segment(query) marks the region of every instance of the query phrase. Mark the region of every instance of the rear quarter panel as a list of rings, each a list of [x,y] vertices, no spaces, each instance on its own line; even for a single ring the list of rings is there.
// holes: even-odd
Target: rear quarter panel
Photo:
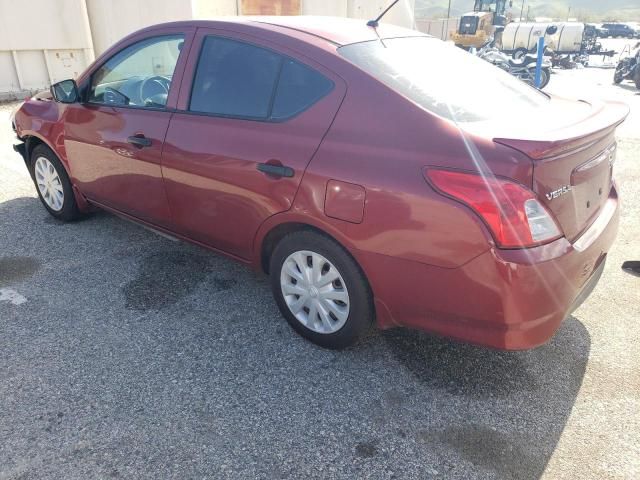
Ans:
[[[515,179],[531,186],[532,163],[519,153],[488,140],[464,134],[451,122],[434,116],[350,65],[341,74],[346,77],[349,87],[346,98],[332,126],[306,171],[295,202],[294,210],[322,220],[342,232],[354,249],[449,268],[460,266],[490,248],[492,239],[481,220],[466,207],[435,192],[424,179],[422,171],[425,165],[479,171],[488,171]],[[363,218],[359,224],[328,218],[324,209],[327,182],[337,180],[363,186],[366,196]]]

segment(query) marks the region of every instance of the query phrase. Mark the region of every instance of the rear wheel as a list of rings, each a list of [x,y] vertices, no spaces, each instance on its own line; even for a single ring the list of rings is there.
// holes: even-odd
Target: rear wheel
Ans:
[[[272,290],[280,311],[294,330],[307,339],[323,347],[335,349],[343,348],[353,344],[369,330],[373,324],[374,310],[370,289],[362,271],[350,255],[338,243],[323,235],[310,231],[298,231],[290,234],[283,238],[274,250],[270,263],[270,276]]]
[[[81,213],[78,209],[74,193],[68,176],[62,164],[55,154],[46,145],[37,145],[31,153],[31,173],[40,199],[46,209],[53,217],[63,221],[72,221],[80,217]]]
[[[524,48],[525,47],[520,47],[513,52],[512,57],[515,60],[519,60],[523,58],[529,53],[528,49]]]

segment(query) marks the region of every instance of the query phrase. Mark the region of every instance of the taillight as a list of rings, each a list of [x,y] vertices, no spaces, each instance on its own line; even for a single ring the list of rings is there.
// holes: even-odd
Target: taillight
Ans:
[[[425,176],[437,190],[467,205],[477,213],[486,223],[499,246],[507,248],[519,248],[533,246],[559,238],[561,233],[555,221],[549,212],[538,200],[534,192],[515,182],[490,176],[447,170],[428,168],[425,172]]]

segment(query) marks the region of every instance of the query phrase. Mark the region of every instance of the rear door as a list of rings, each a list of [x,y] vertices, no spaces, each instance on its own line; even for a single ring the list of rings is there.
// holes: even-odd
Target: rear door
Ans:
[[[241,258],[249,258],[254,237],[260,224],[270,216],[290,208],[304,171],[336,114],[346,90],[341,79],[320,65],[287,49],[244,34],[212,29],[199,29],[187,66],[179,101],[179,110],[173,115],[167,135],[163,155],[163,171],[167,196],[176,226],[183,234]]]
[[[196,30],[169,27],[146,32],[131,39],[125,46],[106,58],[81,85],[85,93],[82,103],[70,104],[65,113],[65,146],[75,183],[89,199],[155,224],[168,226],[171,219],[164,190],[161,168],[161,153],[171,114],[178,97],[180,75],[183,71],[189,44]]]

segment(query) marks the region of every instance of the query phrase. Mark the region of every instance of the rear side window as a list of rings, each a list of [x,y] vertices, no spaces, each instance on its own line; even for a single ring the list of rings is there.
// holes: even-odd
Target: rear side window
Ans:
[[[225,38],[210,36],[205,39],[200,56],[193,85],[189,110],[195,112],[235,118],[279,121],[292,117],[308,108],[327,94],[333,87],[333,83],[318,72],[291,59],[267,49]]]
[[[271,118],[279,120],[294,116],[315,103],[330,92],[333,87],[333,83],[328,79],[318,72],[299,63],[290,59],[285,59],[281,73],[276,94]]]

